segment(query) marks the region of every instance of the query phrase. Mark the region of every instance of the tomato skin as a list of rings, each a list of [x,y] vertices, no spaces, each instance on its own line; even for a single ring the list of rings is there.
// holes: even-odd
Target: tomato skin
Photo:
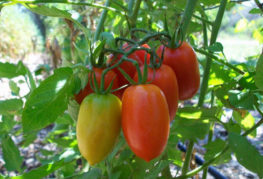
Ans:
[[[191,46],[186,42],[183,42],[181,46],[178,48],[173,49],[165,47],[163,63],[169,65],[174,71],[176,75],[178,83],[179,89],[179,100],[184,100],[192,98],[197,92],[199,88],[200,84],[200,74],[199,70],[198,61],[195,53]],[[157,50],[157,53],[161,58],[162,50],[164,47],[162,44]]]
[[[109,94],[102,95],[93,93],[87,96],[83,101],[80,107],[77,124],[77,137],[78,145],[80,152],[84,158],[88,161],[91,166],[103,160],[111,151],[120,133],[121,127],[121,101],[115,95]]]
[[[145,160],[145,161],[149,161],[158,156],[162,153],[166,146],[169,134],[169,115],[168,106],[164,95],[160,88],[152,84],[146,84],[142,85],[137,85],[128,87],[125,91],[123,95],[122,102],[122,129],[126,140],[132,151],[139,157]]]
[[[111,70],[107,72],[104,79],[104,89],[108,89],[107,88],[114,79],[112,89],[117,89],[119,87],[119,83],[118,81],[117,74],[113,71]],[[85,97],[93,92],[94,92],[90,86],[90,81],[88,81],[88,82],[84,89],[82,89],[79,93],[75,95],[75,99],[80,105],[81,103]],[[95,72],[95,76],[99,86],[100,86],[101,79],[102,73],[104,69],[98,68],[93,68],[94,72]],[[89,80],[92,79],[93,79],[89,73]],[[114,94],[118,96],[118,93],[114,93]],[[94,85],[94,82],[93,83]]]
[[[174,119],[178,106],[178,102],[179,98],[178,89],[177,79],[175,74],[171,67],[170,67],[167,65],[163,64],[161,67],[155,70],[151,69],[153,68],[148,68],[148,72],[147,81],[159,87],[163,92],[166,98],[166,100],[168,104],[170,117],[170,121],[172,121]],[[133,80],[138,81],[138,73],[136,73]],[[143,67],[141,67],[141,71],[143,71]]]

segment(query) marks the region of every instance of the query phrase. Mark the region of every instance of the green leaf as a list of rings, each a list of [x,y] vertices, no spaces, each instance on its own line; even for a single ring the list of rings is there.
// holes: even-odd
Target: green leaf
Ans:
[[[22,76],[26,75],[27,72],[25,67],[21,61],[19,61],[17,65],[9,63],[4,63],[0,62],[0,78],[9,78],[9,79],[22,75]]]
[[[209,51],[214,52],[223,52],[223,45],[221,43],[217,42],[215,42],[215,43],[209,46],[208,49]]]
[[[85,34],[87,38],[89,33],[88,31],[83,25],[76,20],[71,17],[72,16],[69,12],[62,10],[59,9],[55,7],[50,7],[43,5],[25,4],[23,4],[24,6],[33,12],[41,15],[54,17],[65,18],[73,22],[85,33]]]
[[[208,134],[209,128],[209,120],[197,119],[179,118],[175,118],[174,122],[170,131],[171,135],[176,135],[183,140],[193,140],[197,141],[197,139],[202,139]]]
[[[262,53],[259,58],[257,64],[256,68],[255,83],[257,87],[261,90],[263,90],[263,53]]]
[[[3,115],[2,117],[2,121],[0,123],[0,134],[8,134],[13,127],[16,123],[14,120],[14,116],[9,116],[9,115],[7,116]]]
[[[239,110],[241,111],[233,111],[233,116],[236,122],[240,125],[243,130],[247,130],[253,127],[255,123],[255,120],[253,116],[247,111],[243,111]],[[250,135],[252,137],[256,137],[257,131],[258,130],[254,130]]]
[[[2,140],[2,144],[3,158],[5,162],[5,168],[9,171],[13,171],[15,170],[20,171],[21,169],[22,162],[23,160],[18,149],[9,135],[5,135],[7,136]]]
[[[183,108],[179,108],[176,115],[174,122],[170,131],[171,135],[176,135],[180,138],[184,140],[186,139],[190,139],[195,140],[204,138],[207,133],[208,133],[209,127],[209,120],[216,120],[221,116],[218,116],[222,114],[222,110],[223,109],[214,107],[215,108],[205,108],[189,107],[185,107]]]
[[[10,80],[9,82],[9,86],[11,90],[12,94],[18,96],[19,94],[20,89],[17,85],[13,80]]]
[[[262,178],[263,176],[263,172],[262,168],[263,164],[263,157],[254,146],[250,144],[246,138],[235,133],[230,133],[228,138],[230,147],[235,154],[236,157],[239,163],[249,170],[258,174],[259,178]]]
[[[146,177],[143,178],[149,179],[156,178],[158,177],[160,172],[166,167],[169,166],[170,163],[171,162],[162,160],[158,162],[159,163],[155,165],[149,172],[150,173],[147,173]]]
[[[229,91],[229,101],[231,105],[239,109],[243,109],[252,110],[254,109],[254,104],[256,100],[256,96],[252,93],[248,92],[243,92],[245,93],[235,90],[231,90],[233,91]]]
[[[258,8],[254,8],[250,10],[249,13],[252,14],[261,14],[263,12]]]
[[[60,115],[67,109],[68,105],[69,98],[72,94],[73,86],[72,70],[69,68],[58,68],[52,76],[49,77],[41,83],[39,87],[34,90],[29,97],[25,105],[22,115],[22,123],[24,132],[27,132],[40,129],[54,122],[57,118]]]
[[[71,150],[64,152],[58,159],[54,158],[53,161],[45,165],[43,165],[26,173],[25,173],[22,175],[14,177],[11,178],[13,179],[38,179],[43,178],[48,175],[52,173],[65,165],[72,162],[72,161],[77,159],[78,157],[79,159],[79,154],[73,151],[69,151]]]
[[[204,146],[206,148],[206,152],[204,156],[204,159],[207,161],[213,158],[225,148],[226,144],[226,142],[220,139],[216,139],[216,140],[209,143]],[[229,151],[227,152],[217,160],[212,164],[215,165],[226,163],[230,160],[231,160],[231,151]]]
[[[7,115],[17,114],[19,111],[20,110],[22,109],[23,105],[23,101],[20,99],[9,99],[7,100],[0,100],[0,114]]]
[[[185,107],[183,108],[179,108],[176,114],[176,118],[180,118],[197,119],[212,119],[218,117],[216,116],[222,112],[222,109],[217,107],[210,108],[198,107]]]

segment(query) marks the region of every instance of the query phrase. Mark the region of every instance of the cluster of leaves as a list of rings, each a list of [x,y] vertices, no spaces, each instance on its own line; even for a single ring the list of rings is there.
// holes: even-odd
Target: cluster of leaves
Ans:
[[[0,78],[6,78],[11,79],[18,76],[24,76],[30,90],[29,94],[23,97],[19,97],[19,87],[15,84],[10,85],[14,98],[0,101],[0,113],[1,117],[0,128],[0,137],[6,171],[16,171],[18,176],[13,178],[42,178],[53,173],[57,177],[80,178],[99,178],[105,176],[112,178],[122,178],[128,176],[135,178],[157,178],[161,172],[163,177],[171,178],[169,165],[183,166],[181,152],[176,148],[178,141],[197,141],[211,135],[211,130],[215,123],[222,125],[229,135],[226,141],[220,139],[208,140],[208,143],[204,146],[207,151],[204,157],[208,164],[216,165],[228,162],[231,158],[231,153],[235,154],[240,164],[262,177],[263,158],[253,145],[249,143],[245,136],[256,137],[256,128],[263,122],[262,118],[257,124],[250,112],[257,109],[262,117],[261,109],[263,85],[263,55],[252,57],[258,60],[256,66],[245,63],[231,64],[225,58],[222,44],[217,42],[201,47],[201,42],[197,39],[199,32],[203,30],[204,22],[209,26],[213,24],[210,19],[206,19],[206,8],[216,7],[221,0],[200,0],[188,29],[187,34],[192,45],[200,55],[201,69],[205,69],[207,65],[205,57],[213,59],[208,82],[209,87],[206,93],[205,103],[211,103],[205,107],[195,107],[185,104],[185,107],[178,110],[177,115],[172,126],[167,148],[163,155],[151,162],[147,163],[134,156],[125,142],[124,137],[120,136],[118,144],[104,162],[99,163],[95,168],[90,168],[85,160],[81,158],[77,147],[75,125],[79,106],[72,98],[73,94],[86,84],[87,71],[85,66],[88,62],[86,51],[81,50],[87,46],[84,36],[91,37],[89,31],[81,24],[79,19],[74,19],[69,12],[45,5],[37,6],[33,4],[24,4],[28,9],[41,15],[64,18],[74,22],[76,26],[83,30],[83,35],[76,40],[76,52],[74,58],[63,67],[59,68],[50,76],[37,85],[29,69],[20,62],[18,64],[0,63]],[[167,11],[167,24],[172,24],[168,29],[172,29],[177,26],[174,22],[173,17],[180,18],[187,1],[177,1],[174,5],[174,1],[143,1],[138,16],[137,27],[147,27],[154,32],[166,27],[164,20],[160,18],[160,12]],[[22,166],[23,158],[17,146],[24,148],[33,143],[39,134],[39,130],[51,125],[52,129],[44,139],[44,144],[52,143],[56,144],[57,151],[43,150],[36,156],[41,166],[29,171]],[[108,17],[104,24],[105,31],[113,28],[113,34],[128,35],[130,22],[126,20],[124,1],[114,0],[108,12]],[[23,135],[23,141],[18,144],[14,142],[13,136]],[[229,120],[223,121],[226,111],[230,111],[234,114]],[[112,40],[112,36],[104,33],[105,38]],[[233,7],[234,3],[228,3],[227,8]],[[201,167],[197,169],[205,169]]]

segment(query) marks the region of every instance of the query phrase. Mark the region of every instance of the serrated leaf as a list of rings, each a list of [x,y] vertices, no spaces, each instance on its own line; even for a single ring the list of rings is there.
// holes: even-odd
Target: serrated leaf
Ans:
[[[255,83],[258,88],[262,90],[263,90],[263,53],[262,53],[259,58],[257,64],[256,68]]]
[[[5,162],[5,168],[9,171],[13,171],[15,170],[20,171],[21,169],[22,162],[23,160],[17,147],[9,135],[5,135],[7,136],[2,140],[2,144],[3,158]]]
[[[229,101],[231,105],[239,109],[243,109],[252,110],[254,109],[254,105],[256,98],[256,97],[253,93],[247,92],[242,92],[238,91],[234,90],[236,91],[229,91]]]
[[[17,95],[18,97],[20,89],[17,85],[13,80],[10,80],[9,82],[9,86],[13,95]]]
[[[230,133],[228,138],[230,147],[233,152],[234,152],[237,159],[239,163],[249,170],[258,174],[258,175],[261,179],[263,176],[263,172],[262,168],[263,164],[263,157],[259,152],[254,146],[250,144],[246,138],[235,133]]]
[[[9,99],[7,100],[0,100],[0,114],[6,115],[10,115],[17,114],[19,110],[21,110],[23,106],[23,101],[20,99]]]
[[[27,71],[25,67],[21,61],[19,61],[17,65],[10,63],[4,63],[0,62],[0,78],[8,78],[10,79],[21,75],[23,75],[21,76],[26,75]]]
[[[223,45],[221,43],[217,42],[215,42],[215,43],[209,46],[208,49],[209,51],[214,52],[223,52]]]
[[[216,140],[209,143],[204,146],[206,148],[206,152],[204,156],[204,159],[207,161],[213,158],[225,148],[226,144],[226,142],[220,139],[216,139]],[[230,160],[231,160],[231,151],[228,151],[216,161],[212,164],[215,165],[226,163]]]
[[[69,98],[72,94],[73,86],[72,70],[69,68],[58,68],[52,76],[49,77],[41,83],[39,87],[34,90],[29,97],[25,105],[22,115],[22,123],[24,132],[30,132],[28,131],[38,130],[54,122],[60,114],[61,115],[67,108]]]

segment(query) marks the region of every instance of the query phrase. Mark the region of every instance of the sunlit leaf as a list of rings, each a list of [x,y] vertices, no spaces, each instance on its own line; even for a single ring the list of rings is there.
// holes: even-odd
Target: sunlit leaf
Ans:
[[[229,91],[229,101],[231,105],[235,107],[240,109],[244,109],[253,110],[254,108],[254,104],[256,100],[256,96],[253,93],[247,92],[244,93],[236,90],[232,90],[234,91]]]
[[[22,75],[26,75],[27,72],[25,67],[21,61],[19,61],[17,65],[10,63],[4,63],[0,62],[0,78],[12,78]]]
[[[241,110],[239,111],[233,111],[233,116],[236,122],[238,122],[238,124],[243,128],[241,129],[247,130],[253,127],[255,123],[255,119],[254,118],[248,111]],[[250,132],[250,136],[255,137],[256,137],[257,131],[258,130],[254,130],[251,134]]]
[[[25,105],[22,115],[22,120],[23,128],[24,132],[40,129],[55,121],[59,115],[60,115],[67,109],[68,105],[69,98],[72,94],[73,87],[72,72],[71,68],[60,68],[55,71],[54,75],[49,77],[41,83],[39,87],[34,90],[29,97]]]

